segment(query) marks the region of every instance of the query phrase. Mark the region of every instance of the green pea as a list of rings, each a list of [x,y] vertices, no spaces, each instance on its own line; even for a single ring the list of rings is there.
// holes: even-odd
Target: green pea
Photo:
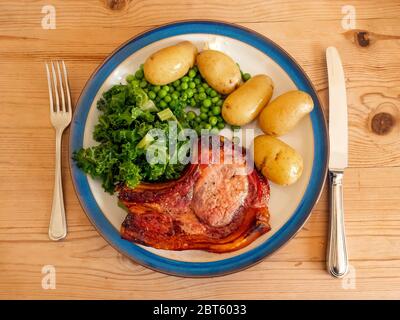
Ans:
[[[188,82],[189,88],[193,89],[197,86],[196,85],[194,82],[189,82],[189,84]]]
[[[168,96],[165,96],[164,101],[168,103],[171,102],[172,98],[170,95],[166,95]]]
[[[158,96],[161,98],[164,98],[167,94],[168,93],[164,90],[162,89],[158,92]]]
[[[154,99],[156,98],[156,93],[153,91],[149,91],[148,93],[148,97],[153,100]]]
[[[210,130],[212,128],[211,124],[207,123],[205,123],[202,127],[205,129]]]
[[[206,113],[209,111],[207,107],[203,106],[201,106],[200,109],[201,112]]]
[[[129,83],[133,81],[134,79],[135,81],[135,76],[133,75],[129,75],[126,77],[126,81]]]
[[[210,134],[215,135],[217,135],[219,132],[219,128],[217,127],[212,127],[210,131]]]
[[[218,106],[222,106],[223,102],[224,101],[220,100],[216,102],[215,105]]]
[[[205,99],[203,102],[203,106],[208,107],[210,107],[212,103],[210,99]]]
[[[205,89],[203,87],[199,87],[198,90],[199,93],[201,93],[205,92]]]
[[[159,85],[155,85],[157,86],[154,86],[153,91],[156,93],[160,91],[161,87]]]
[[[196,113],[192,111],[190,111],[186,113],[187,119],[190,121],[196,118]]]
[[[244,73],[242,76],[242,77],[244,81],[248,81],[251,77],[252,76],[248,73]]]
[[[194,94],[192,89],[188,88],[190,89],[187,89],[186,93],[189,98],[191,98],[193,95]]]
[[[218,129],[221,130],[225,128],[225,123],[221,122],[220,121],[217,125]]]
[[[138,69],[135,73],[135,78],[139,80],[141,80],[144,76],[143,70],[142,69]]]
[[[201,120],[200,116],[196,116],[195,121],[198,123],[200,123],[202,119]]]
[[[221,112],[221,108],[218,106],[213,106],[211,110],[214,115],[219,115]]]
[[[215,90],[211,90],[210,92],[210,96],[214,98],[215,96],[216,98],[218,94]]]
[[[186,101],[188,99],[188,95],[184,92],[181,96],[181,100],[184,101]]]
[[[220,97],[216,96],[217,97],[213,97],[211,100],[214,104],[218,102],[220,99]]]
[[[185,77],[182,77],[181,81],[184,82],[188,82],[190,80],[188,76],[183,76]]]
[[[199,100],[201,100],[201,101],[206,99],[207,97],[207,95],[203,92],[199,93],[199,94],[198,98],[199,96]]]
[[[213,126],[214,126],[216,125],[218,121],[217,117],[213,116],[212,115],[209,119],[209,123]]]
[[[188,89],[188,83],[187,82],[183,82],[180,87],[183,91],[184,90]]]
[[[180,84],[180,80],[179,79],[175,81],[174,80],[173,85],[174,87],[178,87]]]
[[[207,113],[205,113],[201,112],[200,115],[201,120],[206,120],[208,117]]]
[[[132,87],[138,87],[140,84],[140,80],[135,79],[131,81],[130,84]]]
[[[208,116],[210,117],[214,116],[212,111],[211,110],[207,112]]]
[[[188,74],[189,78],[194,78],[196,75],[196,71],[192,69],[190,69]]]
[[[225,123],[225,122],[221,115],[218,115],[217,118],[218,118],[218,122],[220,122]]]
[[[170,88],[168,85],[164,85],[166,86],[162,86],[162,89],[166,91],[167,92],[169,92]]]
[[[201,79],[196,77],[193,81],[194,81],[195,84],[200,84],[201,83]]]
[[[209,87],[208,84],[204,82],[202,85],[203,88],[206,89]]]
[[[146,80],[142,80],[140,83],[140,87],[143,88],[145,88],[147,85],[148,84]]]
[[[160,107],[162,108],[166,108],[167,107],[167,103],[163,100],[162,99],[159,103]]]
[[[194,107],[196,106],[196,102],[194,98],[191,98],[190,100],[190,104],[193,108]]]
[[[173,92],[171,95],[172,99],[177,100],[179,97],[179,93],[177,92]]]
[[[169,106],[172,108],[175,108],[177,106],[178,102],[177,100],[172,100],[169,102]]]
[[[206,91],[207,95],[211,95],[211,92],[214,90],[211,88],[207,88]]]

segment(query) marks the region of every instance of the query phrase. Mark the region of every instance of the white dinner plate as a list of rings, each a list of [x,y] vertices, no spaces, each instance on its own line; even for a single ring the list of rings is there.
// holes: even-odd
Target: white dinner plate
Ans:
[[[220,275],[240,270],[254,264],[273,252],[293,237],[307,219],[321,192],[326,175],[328,150],[326,123],[317,94],[310,81],[298,64],[284,51],[270,40],[251,30],[234,25],[211,21],[187,21],[166,25],[146,32],[130,40],[119,48],[103,62],[88,81],[77,104],[70,133],[70,158],[74,150],[95,145],[92,134],[99,115],[96,104],[103,93],[116,84],[125,83],[126,75],[134,73],[150,54],[162,48],[184,40],[192,41],[200,49],[208,48],[223,51],[239,63],[241,69],[253,75],[263,73],[271,77],[274,83],[274,93],[272,99],[289,90],[298,89],[308,92],[313,98],[315,107],[311,114],[303,119],[290,133],[280,138],[298,151],[304,159],[304,170],[300,180],[291,186],[283,187],[271,183],[271,196],[269,205],[271,230],[246,247],[234,252],[218,254],[199,250],[174,251],[156,249],[128,242],[120,238],[119,229],[127,213],[117,205],[117,196],[106,193],[101,186],[101,182],[85,175],[71,159],[70,165],[76,192],[84,209],[91,221],[104,238],[119,251],[143,265],[162,272],[184,276],[209,276]],[[257,135],[262,133],[255,121],[241,129],[254,128]],[[231,138],[232,132],[226,127],[219,133]]]

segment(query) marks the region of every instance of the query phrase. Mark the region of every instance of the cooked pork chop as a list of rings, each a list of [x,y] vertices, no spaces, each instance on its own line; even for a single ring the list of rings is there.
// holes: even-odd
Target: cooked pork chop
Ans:
[[[124,186],[119,189],[119,199],[125,205],[129,212],[121,228],[121,234],[124,239],[156,248],[174,250],[199,249],[214,252],[227,252],[236,250],[247,245],[263,234],[270,230],[268,209],[269,187],[268,181],[254,169],[250,168],[246,159],[244,149],[236,150],[230,147],[226,148],[227,143],[221,138],[219,149],[213,150],[211,146],[206,148],[200,144],[197,153],[197,161],[192,161],[180,179],[163,183],[143,183],[134,189]],[[233,161],[223,161],[228,159],[227,154]]]

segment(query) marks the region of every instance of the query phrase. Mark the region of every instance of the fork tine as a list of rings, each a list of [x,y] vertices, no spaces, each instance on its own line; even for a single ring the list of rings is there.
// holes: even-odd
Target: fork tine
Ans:
[[[55,111],[57,112],[61,110],[60,108],[60,104],[58,92],[57,79],[55,70],[53,61],[51,61],[52,75],[53,79],[54,89],[56,99],[55,100],[56,104],[56,108]]]
[[[52,91],[51,78],[48,64],[46,61],[45,65],[47,74],[48,86],[49,93],[50,107],[50,112],[52,113],[54,112],[53,97]]]
[[[60,69],[59,61],[56,61],[58,77],[59,82],[60,86],[61,100],[61,111],[66,112],[67,112],[65,102],[65,98],[64,91],[63,82]]]
[[[64,61],[63,60],[61,61],[63,68],[64,76],[66,89],[67,101],[68,112],[70,112],[72,109],[71,104],[71,100],[69,84],[68,75]]]

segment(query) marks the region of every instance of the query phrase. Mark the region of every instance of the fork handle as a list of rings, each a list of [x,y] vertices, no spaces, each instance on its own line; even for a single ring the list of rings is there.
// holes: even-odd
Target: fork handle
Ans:
[[[55,241],[60,240],[66,237],[67,232],[65,212],[64,205],[62,184],[61,167],[61,142],[63,130],[56,130],[56,154],[55,177],[53,195],[53,201],[52,205],[51,216],[48,234],[50,239]]]
[[[332,276],[339,278],[343,277],[347,273],[348,267],[348,262],[344,221],[343,196],[343,186],[342,182],[343,178],[343,171],[332,171],[329,173],[330,187],[330,225],[328,249],[327,262],[327,267]]]

